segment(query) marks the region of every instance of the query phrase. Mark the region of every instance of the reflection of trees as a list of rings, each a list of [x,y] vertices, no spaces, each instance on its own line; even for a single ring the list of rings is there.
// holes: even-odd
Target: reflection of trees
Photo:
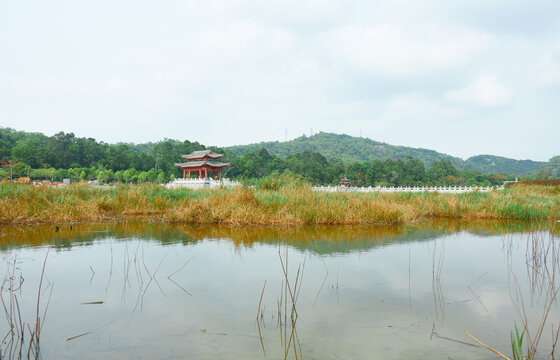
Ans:
[[[0,250],[24,246],[37,246],[49,244],[57,248],[68,248],[72,246],[87,245],[96,240],[108,238],[124,239],[137,237],[167,244],[181,243],[186,244],[205,239],[230,239],[236,246],[251,247],[255,243],[265,243],[269,244],[286,243],[301,250],[309,250],[319,254],[327,254],[359,251],[387,244],[432,239],[453,233],[465,231],[483,235],[524,232],[532,231],[539,228],[539,224],[519,222],[441,220],[425,221],[410,225],[380,226],[308,226],[286,227],[258,227],[248,226],[242,227],[206,225],[173,225],[136,220],[113,223],[100,223],[78,224],[59,226],[59,231],[52,225],[24,226],[12,226],[0,227]]]

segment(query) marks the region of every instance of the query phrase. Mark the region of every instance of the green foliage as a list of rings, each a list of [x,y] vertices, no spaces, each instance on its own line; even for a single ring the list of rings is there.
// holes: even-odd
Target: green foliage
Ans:
[[[535,162],[518,162],[514,160],[486,155],[472,158],[466,161],[429,150],[394,146],[363,138],[324,133],[309,137],[303,136],[292,141],[255,144],[224,149],[209,147],[212,151],[224,154],[223,162],[231,162],[231,166],[223,169],[222,176],[254,183],[258,186],[283,186],[283,180],[277,180],[278,174],[287,174],[312,184],[337,185],[345,175],[353,186],[436,186],[447,185],[490,186],[501,185],[504,180],[514,180],[513,176],[500,176],[480,173],[467,167],[478,168],[495,173],[501,173],[500,168],[517,169],[515,164],[525,164],[520,171],[527,171],[532,167],[537,166]],[[39,133],[28,133],[0,127],[0,160],[10,160],[18,166],[4,168],[0,176],[4,178],[28,176],[36,180],[50,180],[70,178],[75,181],[99,179],[103,182],[141,183],[145,182],[162,183],[183,175],[180,169],[174,166],[174,162],[181,162],[181,155],[207,148],[200,143],[167,139],[156,143],[134,144],[123,143],[108,144],[89,138],[76,138],[74,134],[61,132],[49,137]],[[551,159],[542,170],[540,176],[548,178],[560,176],[560,155]]]
[[[285,162],[277,156],[270,154],[265,148],[261,148],[250,151],[239,157],[232,154],[230,154],[231,164],[231,168],[228,172],[228,175],[235,178],[254,178],[263,177],[274,172],[282,172],[286,167]]]
[[[364,138],[320,132],[318,134],[308,137],[304,135],[288,142],[263,142],[255,144],[236,146],[229,148],[238,155],[241,155],[248,151],[254,150],[258,148],[265,148],[270,152],[279,156],[285,158],[296,153],[301,153],[308,150],[310,151],[319,152],[329,159],[337,157],[347,162],[394,159],[395,160],[399,159],[404,160],[409,156],[420,158],[428,163],[438,160],[447,159],[459,163],[461,159],[438,153],[432,150],[420,149],[391,145]]]
[[[104,184],[114,180],[114,174],[112,170],[111,169],[109,170],[103,170],[98,172],[97,176],[97,180],[100,184]]]
[[[491,155],[478,155],[470,158],[465,161],[463,166],[466,168],[478,171],[484,173],[506,173],[520,175],[527,175],[540,169],[544,166],[546,166],[546,163],[529,160],[517,160]]]
[[[245,180],[246,185],[253,186],[260,189],[269,190],[279,190],[288,187],[303,187],[306,183],[303,177],[295,174],[288,170],[281,173],[276,171],[262,178],[256,178],[246,181]]]
[[[512,331],[510,335],[511,339],[512,351],[513,360],[526,360],[524,359],[522,346],[523,348],[523,339],[525,331],[523,331],[520,335],[516,324],[515,325],[515,333]],[[531,358],[530,354],[527,359],[531,359]]]
[[[148,177],[148,173],[144,171],[140,173],[139,172],[137,179],[138,177],[138,182],[143,183],[147,181]]]
[[[551,178],[560,178],[560,156],[555,156],[554,158],[553,156],[545,166],[543,170],[548,171]]]
[[[294,173],[302,175],[306,179],[311,182],[320,184],[321,183],[330,182],[327,176],[328,160],[321,154],[307,150],[302,153],[298,153],[288,156],[286,160],[286,167]]]
[[[241,145],[227,148],[239,156],[251,151],[262,148],[273,154],[285,159],[289,156],[306,151],[320,152],[328,159],[339,158],[346,162],[360,162],[378,160],[405,160],[410,156],[423,162],[425,166],[429,166],[436,162],[447,160],[455,167],[459,169],[468,169],[487,174],[494,173],[506,173],[520,175],[528,174],[537,171],[543,167],[546,163],[527,160],[515,160],[502,157],[487,155],[474,156],[466,160],[437,152],[433,150],[391,145],[365,138],[321,132],[315,135],[308,137],[304,135],[291,141],[283,142],[264,142],[247,145]]]
[[[37,169],[31,170],[30,175],[31,179],[48,180],[53,180],[57,171],[53,168],[46,169],[44,168],[40,168],[42,169]]]

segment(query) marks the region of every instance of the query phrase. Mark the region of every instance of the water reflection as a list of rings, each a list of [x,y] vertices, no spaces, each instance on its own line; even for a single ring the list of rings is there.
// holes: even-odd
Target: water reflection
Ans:
[[[303,355],[301,342],[297,330],[297,322],[299,318],[299,314],[297,310],[297,305],[302,286],[306,259],[304,256],[303,263],[297,264],[297,269],[294,280],[290,281],[290,273],[289,250],[286,245],[283,249],[279,247],[278,254],[283,276],[279,294],[277,298],[277,307],[276,311],[272,313],[271,320],[276,316],[276,328],[279,333],[280,346],[283,351],[283,358],[286,359],[293,355],[294,359],[302,359]],[[265,319],[266,309],[266,304],[262,306],[263,297],[266,287],[267,281],[265,280],[259,301],[256,322],[261,346],[265,357],[267,356],[265,342],[263,339],[263,331],[267,329],[267,323]]]
[[[552,343],[547,345],[546,351],[554,358],[560,332],[560,322],[557,322],[557,318],[550,318],[550,314],[557,302],[558,293],[560,289],[558,285],[560,273],[560,245],[551,233],[539,231],[531,233],[526,242],[525,259],[525,268],[518,268],[515,263],[514,250],[515,242],[511,239],[507,241],[507,258],[510,273],[509,284],[509,295],[519,316],[520,328],[519,332],[515,331],[518,339],[522,333],[525,339],[523,348],[513,348],[520,353],[525,351],[528,358],[534,358],[539,350],[541,338],[544,332],[547,336],[552,335]],[[531,312],[530,308],[540,309],[540,313]],[[527,282],[529,286],[523,286],[521,282]],[[548,327],[550,323],[551,334]]]
[[[551,349],[550,323],[557,324],[560,317],[556,304],[560,252],[557,238],[549,231],[534,231],[542,225],[504,223],[443,221],[391,227],[332,227],[268,228],[248,227],[172,226],[154,223],[128,222],[113,224],[77,224],[55,228],[51,226],[1,228],[1,265],[16,264],[17,271],[25,280],[18,292],[23,321],[33,323],[43,260],[50,247],[43,288],[54,289],[41,336],[42,358],[182,358],[205,359],[269,358],[314,359],[369,358],[455,358],[486,359],[490,355],[464,334],[464,329],[491,346],[506,352],[510,350],[509,335],[516,322],[522,326],[518,311],[525,313],[532,340],[537,338],[544,303],[549,307],[545,332],[540,339],[539,349]],[[524,309],[514,303],[516,288],[522,296]],[[8,330],[0,320],[0,336]]]
[[[255,242],[264,243],[287,243],[301,250],[307,249],[319,254],[339,253],[366,249],[386,244],[432,239],[455,233],[466,232],[483,236],[499,234],[527,233],[545,229],[560,235],[560,227],[554,224],[544,223],[496,221],[463,221],[448,219],[424,220],[412,225],[374,226],[312,226],[290,227],[244,227],[209,225],[175,225],[138,220],[113,223],[92,223],[65,225],[0,226],[0,251],[15,247],[51,245],[57,248],[68,248],[79,245],[90,245],[94,241],[109,236],[119,239],[126,239],[140,237],[145,240],[152,240],[167,244],[187,244],[205,239],[229,239],[237,246],[251,247]]]

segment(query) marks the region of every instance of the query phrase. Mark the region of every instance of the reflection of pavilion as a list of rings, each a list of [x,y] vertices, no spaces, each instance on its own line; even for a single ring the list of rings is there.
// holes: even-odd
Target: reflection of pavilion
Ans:
[[[212,173],[212,178],[215,178],[217,172],[219,181],[221,178],[221,169],[230,165],[231,164],[217,161],[215,160],[223,157],[223,154],[216,154],[209,150],[204,150],[200,151],[195,151],[188,155],[182,155],[182,158],[187,159],[187,162],[183,163],[175,163],[175,166],[183,169],[183,179],[186,179],[186,175],[188,171],[188,179],[191,179],[191,173],[197,174],[197,177],[207,179],[208,177],[208,173]]]

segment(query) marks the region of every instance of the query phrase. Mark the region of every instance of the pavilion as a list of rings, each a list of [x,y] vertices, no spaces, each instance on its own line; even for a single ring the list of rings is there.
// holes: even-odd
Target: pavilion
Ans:
[[[191,179],[191,173],[197,174],[199,178],[208,178],[208,173],[212,173],[212,178],[216,179],[216,172],[221,181],[221,169],[230,166],[230,163],[224,163],[215,160],[225,156],[222,154],[218,154],[208,150],[202,150],[200,151],[195,151],[190,154],[181,156],[188,161],[184,163],[175,163],[174,165],[183,169],[183,179],[186,179],[186,175],[188,172],[188,179]]]

